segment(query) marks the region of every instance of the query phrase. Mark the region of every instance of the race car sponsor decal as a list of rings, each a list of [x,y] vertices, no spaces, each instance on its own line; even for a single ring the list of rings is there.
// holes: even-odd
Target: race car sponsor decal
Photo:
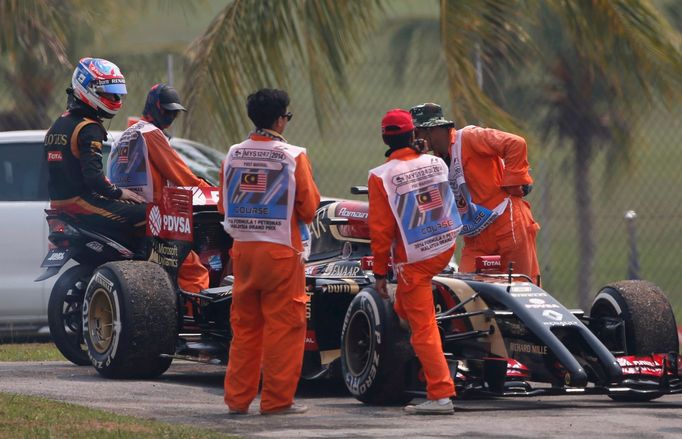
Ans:
[[[576,319],[576,321],[545,321],[544,320],[543,325],[548,326],[575,326],[579,325],[579,323]]]
[[[188,190],[166,187],[163,190],[162,202],[158,205],[154,204],[147,205],[147,235],[169,240],[193,241],[192,230],[192,219],[191,194]]]
[[[114,283],[100,272],[96,272],[91,281],[97,283],[103,287],[106,291],[111,293],[113,290]]]
[[[327,293],[334,293],[355,294],[359,292],[360,288],[358,283],[350,279],[341,279],[342,283],[335,283],[321,286],[322,292]]]
[[[307,276],[327,277],[338,278],[359,277],[364,276],[360,265],[356,262],[342,262],[338,263],[334,263],[312,266],[308,266],[305,271]]]
[[[531,288],[526,289],[522,289],[522,293],[514,287],[511,287],[511,293],[512,297],[544,297],[548,295],[547,293],[543,293],[535,292],[531,293]]]
[[[560,321],[563,320],[563,315],[560,313],[555,311],[549,310],[545,310],[542,314],[543,316],[551,319],[556,321]]]
[[[541,355],[548,355],[548,347],[544,345],[538,345],[532,344],[511,342],[509,345],[509,350],[514,352],[527,353]]]
[[[149,261],[157,263],[165,267],[177,268],[179,263],[179,257],[178,259],[179,250],[177,246],[171,245],[167,245],[162,242],[158,242],[153,246],[150,257],[149,256]]]
[[[86,242],[86,247],[87,247],[96,252],[101,253],[103,250],[103,244],[100,243],[96,241],[91,241],[87,243]]]
[[[346,218],[352,218],[362,220],[367,220],[368,216],[367,205],[363,203],[352,203],[349,202],[345,203],[340,203],[336,212],[336,216]]]
[[[663,363],[664,355],[660,354],[655,354],[643,357],[635,356],[627,356],[615,357],[622,370],[624,375],[642,375],[655,377],[659,377],[663,376]]]
[[[152,236],[158,236],[161,229],[161,221],[162,221],[160,212],[158,206],[153,206],[150,211],[148,218],[149,226]]]
[[[527,308],[532,309],[543,309],[560,308],[560,306],[556,304],[548,303],[545,302],[545,300],[538,298],[531,298],[527,301],[530,302],[523,305]]]
[[[317,342],[316,335],[315,331],[311,330],[306,331],[305,342],[305,350],[308,351],[318,351],[319,347]]]

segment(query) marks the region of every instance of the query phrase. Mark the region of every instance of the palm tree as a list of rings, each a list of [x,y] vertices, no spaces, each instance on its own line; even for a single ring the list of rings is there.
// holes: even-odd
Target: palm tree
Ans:
[[[579,259],[577,280],[579,304],[587,310],[593,285],[593,274],[596,250],[593,200],[590,173],[596,152],[603,148],[608,156],[607,178],[612,178],[615,171],[629,165],[633,145],[632,124],[628,120],[629,115],[636,115],[644,103],[650,101],[657,95],[663,96],[673,102],[679,93],[682,58],[673,44],[674,38],[664,19],[646,2],[625,1],[593,2],[546,2],[539,12],[539,25],[536,29],[536,40],[541,42],[541,56],[535,66],[546,73],[534,85],[538,113],[542,115],[540,122],[545,141],[554,136],[567,141],[573,151],[574,205],[577,218]],[[587,20],[579,20],[574,17],[591,17]]]
[[[110,44],[103,40],[106,28],[98,27],[105,23],[111,27],[131,19],[155,4],[147,2],[104,0],[98,1],[95,8],[89,0],[1,0],[0,5],[0,85],[0,98],[3,102],[3,109],[0,113],[0,130],[11,130],[47,128],[54,119],[55,104],[62,109],[65,102],[64,88],[70,83],[70,71],[78,58],[86,55],[105,57],[111,55]],[[126,73],[128,64],[135,66],[135,72],[144,79],[140,92],[146,90],[148,78],[157,78],[164,64],[160,62],[171,50],[181,53],[184,48],[166,47],[157,51],[148,50],[144,55],[113,54],[124,61],[119,65]],[[194,12],[195,6],[183,3],[179,6],[186,12]]]
[[[588,186],[591,160],[597,147],[620,148],[620,153],[612,155],[619,160],[627,157],[627,146],[632,142],[623,116],[643,99],[651,99],[658,94],[673,99],[679,96],[682,68],[679,46],[671,29],[648,0],[555,0],[551,2],[513,0],[441,1],[439,26],[441,54],[433,60],[446,66],[454,117],[459,123],[472,119],[501,128],[518,129],[520,118],[527,117],[527,109],[513,117],[501,108],[510,108],[492,84],[481,87],[481,77],[494,78],[500,70],[517,76],[535,72],[533,90],[542,92],[544,131],[569,140],[574,150],[575,193],[580,231],[580,304],[586,307],[591,284],[594,249],[592,195],[580,185]],[[291,68],[307,71],[320,124],[330,114],[331,104],[345,91],[346,63],[360,53],[361,44],[390,2],[315,0],[297,0],[288,2],[235,0],[218,16],[192,49],[192,76],[186,90],[194,100],[203,100],[202,111],[190,115],[191,127],[201,127],[200,118],[206,118],[207,108],[211,122],[221,128],[223,135],[229,136],[243,129],[245,122],[242,108],[245,95],[254,88],[275,84],[286,86]],[[407,25],[396,40],[406,59],[414,34],[429,34],[429,24],[421,20]]]
[[[336,100],[342,96],[347,86],[346,76],[347,64],[354,59],[381,10],[379,1],[348,0],[344,1],[328,0],[234,0],[217,16],[203,35],[189,49],[192,61],[185,87],[185,94],[189,96],[188,135],[203,131],[206,126],[217,127],[222,138],[229,137],[244,130],[245,120],[243,112],[234,110],[243,108],[246,95],[255,89],[269,85],[285,86],[294,73],[303,77],[310,85],[319,124],[324,123],[325,117],[332,114]]]
[[[0,129],[27,129],[46,125],[50,120],[46,112],[49,107],[54,84],[50,79],[55,70],[63,69],[69,65],[67,50],[68,43],[66,22],[69,17],[69,8],[60,0],[30,1],[8,0],[0,3],[0,70],[0,75],[6,84],[12,84],[8,91],[15,106],[8,111],[0,112]]]

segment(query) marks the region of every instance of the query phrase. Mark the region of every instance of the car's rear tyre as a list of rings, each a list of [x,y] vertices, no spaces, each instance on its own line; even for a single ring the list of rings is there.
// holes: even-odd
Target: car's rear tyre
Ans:
[[[77,365],[90,365],[91,363],[87,353],[87,349],[83,341],[82,324],[82,305],[86,287],[92,274],[93,268],[85,265],[77,265],[64,272],[55,283],[50,294],[47,312],[51,338],[58,349],[66,359]]]
[[[357,294],[347,310],[342,329],[341,352],[341,365],[342,375],[347,388],[355,398],[367,404],[376,405],[397,405],[406,403],[413,398],[406,391],[407,378],[406,373],[408,360],[414,356],[409,340],[409,333],[400,326],[398,318],[389,302],[382,299],[374,288],[368,287]]]
[[[100,374],[109,378],[152,378],[160,375],[168,369],[173,359],[161,357],[161,354],[174,354],[177,335],[177,300],[175,291],[167,274],[158,264],[144,261],[120,261],[103,264],[94,272],[85,294],[83,309],[83,333],[90,360]]]
[[[645,356],[654,353],[678,352],[679,347],[676,323],[672,308],[665,294],[654,284],[648,281],[628,280],[610,284],[604,287],[597,293],[590,310],[590,318],[595,319],[609,318],[622,320],[624,328],[624,343],[618,343],[619,350],[623,350],[626,355]],[[663,393],[651,393],[641,394],[634,393],[618,395],[608,395],[616,401],[648,401],[660,397]],[[607,347],[613,350],[614,338],[602,340]]]

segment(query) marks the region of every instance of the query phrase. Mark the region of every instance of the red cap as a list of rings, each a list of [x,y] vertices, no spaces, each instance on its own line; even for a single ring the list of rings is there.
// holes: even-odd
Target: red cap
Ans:
[[[414,130],[414,126],[411,113],[402,109],[393,109],[388,111],[382,120],[381,126],[382,128],[382,135],[394,135],[406,133]]]

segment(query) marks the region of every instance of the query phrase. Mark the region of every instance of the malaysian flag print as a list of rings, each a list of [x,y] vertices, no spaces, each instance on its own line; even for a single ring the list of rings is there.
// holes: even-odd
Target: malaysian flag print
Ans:
[[[120,147],[119,149],[118,162],[122,164],[127,164],[129,160],[128,155],[129,148],[130,147],[126,146],[124,147]]]
[[[424,192],[420,193],[416,195],[417,202],[417,206],[420,212],[424,212],[435,209],[443,206],[443,204],[439,189],[435,188]]]
[[[241,192],[257,192],[262,193],[266,191],[267,185],[267,175],[264,173],[243,173],[241,176],[240,185],[239,187]]]

